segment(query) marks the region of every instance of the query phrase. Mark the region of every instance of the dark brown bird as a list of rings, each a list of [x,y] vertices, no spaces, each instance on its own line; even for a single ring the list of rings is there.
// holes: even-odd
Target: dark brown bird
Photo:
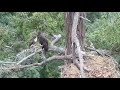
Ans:
[[[45,55],[48,50],[48,40],[44,37],[40,31],[39,30],[37,37],[39,42],[42,46],[42,49],[44,49]]]

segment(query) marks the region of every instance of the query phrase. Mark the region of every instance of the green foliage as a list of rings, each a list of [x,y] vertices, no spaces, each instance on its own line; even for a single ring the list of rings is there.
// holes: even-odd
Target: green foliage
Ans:
[[[0,23],[2,23],[4,25],[8,25],[10,20],[9,16],[10,17],[15,13],[11,12],[0,12]]]
[[[22,75],[22,78],[40,78],[40,73],[34,68],[28,68],[26,69],[25,69]]]
[[[6,46],[12,47],[13,42],[16,40],[15,35],[15,33],[13,31],[14,29],[10,27],[8,28],[7,26],[3,26],[1,23],[0,30],[0,60],[4,60],[4,58],[8,58],[10,56],[16,54],[14,53],[13,52],[12,48],[6,48]]]
[[[0,60],[7,60],[8,58],[13,60],[16,54],[24,49],[26,49],[28,48],[28,44],[33,35],[35,35],[37,31],[41,31],[47,33],[49,38],[51,35],[52,34],[61,34],[62,36],[61,40],[56,44],[59,46],[64,46],[65,44],[64,22],[64,19],[63,12],[1,12],[0,15]],[[97,49],[98,48],[108,49],[114,52],[120,52],[120,13],[118,12],[90,12],[92,13],[88,13],[87,18],[91,20],[92,21],[91,23],[87,23],[87,26],[88,30],[86,34],[87,39],[92,41]],[[58,66],[62,65],[64,63],[61,61],[53,61],[49,63],[48,63],[45,65],[40,67],[34,68],[28,68],[20,71],[14,72],[6,72],[0,71],[0,77],[5,78],[46,78],[53,77],[58,78],[59,76]],[[41,60],[40,56],[41,55],[37,54],[31,58],[36,62],[40,62]],[[51,52],[47,53],[46,57],[49,57],[56,53],[54,52]],[[118,55],[114,57],[118,58],[117,59],[119,62],[119,55]],[[6,46],[10,46],[11,48],[6,47]]]
[[[58,66],[62,65],[63,63],[63,61],[51,61],[51,62],[44,66],[40,72],[41,74],[41,78],[58,78],[60,76],[60,72],[58,70]]]
[[[27,12],[18,12],[20,13],[16,13],[16,15],[11,18],[11,26],[14,26],[12,27],[17,28],[18,32],[17,30],[17,35],[23,39],[23,40],[27,40],[28,38],[28,34],[35,30],[39,30],[45,32],[47,32],[49,34],[57,33],[61,33],[62,30],[63,32],[63,24],[64,26],[63,22],[64,24],[63,19],[63,15],[62,13],[48,12],[50,13],[46,12],[35,12],[31,13]],[[23,36],[20,36],[21,35]]]
[[[63,33],[64,25],[63,13],[61,12],[1,12],[0,15],[0,60],[7,60],[8,58],[13,59],[17,53],[23,51],[21,50],[26,49],[28,48],[28,44],[32,36],[35,35],[38,30],[44,32],[48,34],[48,38],[51,34],[60,34],[62,35],[62,39],[58,44],[58,45],[63,46],[65,45],[65,33]],[[0,77],[5,78],[13,77],[20,78],[31,78],[48,77],[58,77],[59,75],[58,70],[54,68],[61,64],[58,62],[54,63],[50,63],[43,67],[33,68],[24,69],[24,70],[16,72],[1,72]],[[31,58],[34,59],[35,62],[40,62],[40,55],[38,54]],[[51,56],[54,53],[48,53],[47,57]],[[6,48],[6,46],[10,46],[10,48]]]
[[[16,72],[6,71],[0,71],[0,78],[18,78],[17,73]]]
[[[119,47],[120,43],[120,20],[119,16],[120,18],[120,13],[115,13],[111,12],[113,13],[103,13],[102,12],[101,17],[100,19],[96,19],[94,22],[94,23],[91,24],[90,22],[88,25],[88,31],[86,35],[87,35],[89,40],[91,40],[94,44],[96,48],[100,48],[107,49],[113,51],[119,52],[120,50],[120,45]]]
[[[87,13],[87,17],[92,23],[96,20],[94,19],[99,19],[101,17],[101,13],[99,12],[91,12]]]

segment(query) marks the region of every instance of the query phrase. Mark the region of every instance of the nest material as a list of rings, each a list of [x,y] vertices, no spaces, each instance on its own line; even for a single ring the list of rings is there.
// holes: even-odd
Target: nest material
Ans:
[[[67,64],[66,66],[65,64],[61,70],[61,78],[79,78],[80,76],[80,72],[77,67],[73,64]]]
[[[118,78],[120,77],[120,73],[118,69],[118,65],[116,61],[115,63],[115,60],[111,57],[104,56],[104,57],[96,55],[88,54],[90,55],[85,56],[84,65],[89,71],[84,71],[86,78]],[[78,78],[82,77],[80,75],[80,70],[72,63],[70,64],[64,65],[62,69],[61,70],[61,78]]]

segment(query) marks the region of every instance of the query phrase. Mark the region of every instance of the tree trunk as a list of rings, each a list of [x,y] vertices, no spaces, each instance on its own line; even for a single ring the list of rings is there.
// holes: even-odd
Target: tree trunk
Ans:
[[[72,31],[72,26],[73,20],[74,12],[65,12],[65,24],[66,38],[66,47],[65,54],[68,55],[72,53],[72,39],[71,35]],[[68,63],[72,63],[72,60],[68,60],[67,64]]]
[[[81,47],[82,50],[84,50],[84,44],[85,32],[85,24],[83,19],[81,18],[80,17],[79,22],[77,32],[78,37]],[[87,18],[86,17],[86,13],[84,12],[80,12],[80,16]]]
[[[66,38],[66,47],[65,54],[68,55],[72,53],[72,36],[71,38],[72,32],[72,28],[74,13],[76,12],[65,12],[64,16],[65,15],[64,19],[65,17],[65,24]],[[77,30],[77,36],[79,40],[81,46],[81,50],[84,50],[84,44],[85,30],[84,20],[81,18],[79,18]],[[86,13],[84,12],[80,12],[80,16],[85,17],[86,17]],[[72,63],[73,61],[72,60],[68,60],[67,64],[68,63]]]

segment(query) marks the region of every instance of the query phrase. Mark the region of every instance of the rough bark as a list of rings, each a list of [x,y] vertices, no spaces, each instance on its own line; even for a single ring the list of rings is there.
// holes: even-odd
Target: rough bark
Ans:
[[[65,24],[66,38],[66,47],[65,54],[68,55],[72,53],[73,52],[72,43],[72,37],[71,36],[72,32],[72,28],[74,13],[76,12],[65,12]],[[84,50],[84,44],[85,32],[85,28],[84,19],[83,18],[79,18],[77,30],[77,36],[79,40],[81,47],[82,50]],[[84,12],[80,12],[80,16],[84,17],[85,19],[86,17],[86,13]],[[68,63],[72,63],[72,61],[68,61],[70,62],[66,62]]]
[[[80,41],[81,49],[84,50],[84,44],[85,32],[85,26],[84,19],[80,18],[79,17],[79,21],[77,33],[79,41]],[[86,17],[86,13],[84,12],[80,12],[80,16],[84,17],[85,19]]]
[[[84,66],[83,61],[83,59],[84,61],[83,56],[80,43],[79,42],[77,35],[76,31],[77,33],[77,29],[78,23],[80,13],[78,12],[76,12],[74,16],[74,18],[72,28],[72,47],[73,49],[72,48],[73,52],[72,50],[73,59],[74,63],[76,59],[75,55],[75,44],[77,48],[76,49],[77,49],[77,53],[79,58],[79,62],[80,60],[79,64],[81,76],[83,79],[85,76],[83,68]]]
[[[72,30],[72,26],[73,20],[74,12],[65,12],[65,24],[66,38],[66,47],[65,54],[68,55],[72,53],[72,40],[71,36]],[[66,63],[72,63],[72,60],[70,60]]]

